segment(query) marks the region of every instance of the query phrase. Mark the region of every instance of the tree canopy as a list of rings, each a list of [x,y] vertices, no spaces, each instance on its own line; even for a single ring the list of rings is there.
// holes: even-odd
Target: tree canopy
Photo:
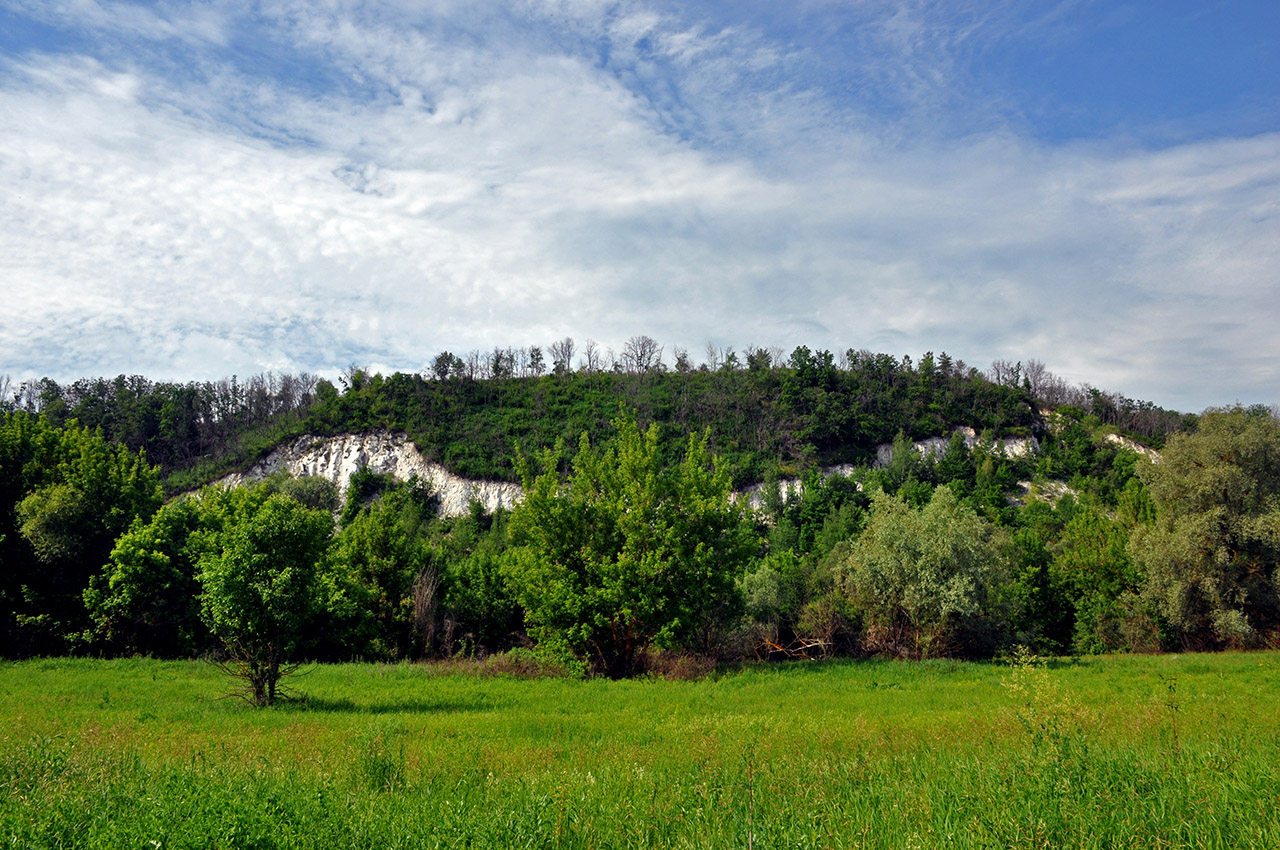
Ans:
[[[284,494],[267,495],[258,489],[237,500],[229,500],[222,505],[229,508],[220,526],[201,532],[198,578],[203,588],[202,613],[213,635],[225,645],[235,674],[244,679],[249,689],[248,697],[256,705],[271,705],[277,697],[277,684],[324,607],[321,583],[322,560],[326,558],[334,524],[330,514],[306,507]]]
[[[521,471],[526,493],[524,501],[512,512],[511,527],[516,546],[508,556],[508,576],[535,638],[563,645],[582,660],[615,677],[632,674],[648,646],[690,646],[700,628],[740,607],[735,579],[759,545],[739,506],[732,501],[727,472],[713,468],[706,437],[690,436],[680,463],[663,465],[656,425],[642,431],[633,419],[621,416],[614,423],[618,435],[607,448],[594,448],[584,433],[567,476],[560,474],[563,446],[540,455],[540,473],[522,458]]]
[[[858,604],[885,649],[913,656],[949,654],[960,648],[957,644],[975,640],[983,619],[994,613],[997,589],[1007,578],[1007,565],[997,530],[962,503],[948,487],[937,487],[927,505],[917,511],[900,498],[883,492],[874,494],[867,529],[855,540],[848,558],[845,588]]]
[[[1280,563],[1280,420],[1264,409],[1234,408],[1205,412],[1195,433],[1172,435],[1159,461],[1139,469],[1157,509],[1155,525],[1133,536],[1131,552],[1146,574],[1145,597],[1189,645],[1252,645],[1280,626],[1280,597],[1277,568]]]
[[[0,566],[0,631],[11,651],[30,653],[57,653],[80,647],[86,640],[89,624],[81,595],[90,578],[107,559],[117,539],[137,518],[148,519],[162,503],[158,471],[148,463],[144,454],[109,442],[100,434],[74,424],[55,428],[48,419],[19,412],[6,415],[0,423]]]
[[[701,367],[679,346],[669,352],[648,337],[633,337],[620,359],[589,341],[576,369],[572,339],[541,348],[439,356],[428,373],[384,377],[352,367],[337,382],[267,376],[205,385],[159,384],[134,377],[73,383],[29,382],[0,403],[0,634],[6,656],[72,652],[194,656],[223,644],[269,699],[272,670],[300,659],[483,657],[537,641],[537,651],[613,677],[676,661],[666,648],[722,657],[830,654],[986,654],[1019,642],[1046,652],[1261,645],[1279,642],[1276,416],[1262,407],[1184,416],[1088,388],[1068,389],[1031,365],[999,363],[986,375],[944,355],[911,359],[851,351],[710,348]],[[341,494],[332,482],[280,473],[243,490],[192,487],[260,458],[286,437],[404,429],[427,457],[468,478],[522,479],[528,495],[516,510],[440,517],[430,489],[360,468]],[[1150,433],[1154,446],[1175,431],[1155,466],[1128,437]],[[161,507],[161,475],[171,494],[192,493]],[[1001,438],[1028,437],[1012,452]],[[518,445],[555,449],[520,455]]]

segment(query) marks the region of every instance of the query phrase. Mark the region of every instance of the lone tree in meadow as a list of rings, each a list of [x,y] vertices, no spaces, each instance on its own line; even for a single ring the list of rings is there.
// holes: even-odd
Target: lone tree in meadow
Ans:
[[[525,610],[530,633],[537,640],[565,646],[582,661],[614,679],[637,673],[646,649],[687,647],[709,621],[738,613],[742,604],[734,580],[759,544],[739,505],[731,499],[727,470],[715,468],[704,437],[690,436],[682,461],[666,466],[660,457],[657,425],[642,432],[632,418],[618,418],[616,441],[604,448],[592,447],[584,433],[566,478],[560,474],[563,445],[540,456],[541,472],[535,474],[524,457],[519,461],[526,497],[514,511],[510,523],[516,547],[507,555],[506,573],[516,597]]]
[[[320,568],[327,555],[334,522],[326,511],[309,508],[282,493],[265,497],[258,491],[224,501],[234,509],[223,524],[200,541],[199,580],[203,587],[202,613],[213,635],[225,645],[229,660],[226,669],[247,684],[246,700],[265,707],[276,702],[280,678],[292,671],[291,661],[322,606],[320,590]]]

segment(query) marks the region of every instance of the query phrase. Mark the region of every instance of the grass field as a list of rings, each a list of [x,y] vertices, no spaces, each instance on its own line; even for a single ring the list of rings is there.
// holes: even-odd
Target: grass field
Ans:
[[[753,666],[693,682],[533,680],[462,674],[448,667],[351,665],[321,666],[294,683],[306,699],[263,711],[220,697],[228,686],[214,667],[196,662],[41,660],[0,665],[0,839],[5,847],[173,848],[616,847],[762,848],[855,847],[1280,847],[1280,654],[1097,657],[1049,665],[857,662]]]

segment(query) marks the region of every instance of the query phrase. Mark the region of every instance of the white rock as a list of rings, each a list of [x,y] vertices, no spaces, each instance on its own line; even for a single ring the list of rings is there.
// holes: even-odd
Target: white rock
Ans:
[[[1023,457],[1034,453],[1040,445],[1034,436],[1024,438],[1005,438],[994,442],[993,448],[1010,458]],[[951,437],[931,437],[913,443],[914,448],[922,455],[939,459],[944,455],[949,444]],[[886,467],[891,462],[893,446],[891,442],[878,445],[875,466]],[[973,449],[980,441],[974,429],[967,426],[961,426],[952,432],[962,434],[966,447]]]
[[[243,473],[233,473],[216,482],[230,487],[259,480],[283,469],[293,476],[317,476],[333,482],[344,497],[352,475],[364,468],[405,481],[416,474],[419,479],[432,484],[440,502],[442,515],[459,516],[468,512],[471,501],[479,501],[488,513],[500,507],[511,508],[524,496],[520,485],[505,482],[469,480],[455,475],[440,465],[426,460],[405,435],[385,431],[358,435],[351,434],[328,438],[304,436],[277,448]]]
[[[735,491],[732,495],[735,500],[745,499],[752,512],[761,512],[765,505],[765,485],[762,481],[739,491]],[[802,496],[804,492],[803,482],[798,478],[779,479],[778,484],[783,504]],[[819,468],[823,480],[837,475],[846,477],[850,476],[859,468],[852,464],[842,464]],[[862,491],[862,483],[856,482],[857,490]]]
[[[466,514],[472,501],[478,501],[488,513],[500,507],[510,509],[524,497],[521,485],[506,482],[465,479],[424,458],[405,434],[382,431],[323,438],[307,435],[280,446],[242,473],[233,473],[214,483],[226,486],[235,486],[262,479],[282,469],[293,477],[316,476],[332,481],[344,498],[352,476],[362,468],[406,482],[413,475],[433,485],[444,516],[458,516]],[[1039,446],[1034,438],[1010,438],[996,442],[996,447],[1008,457],[1018,457],[1034,451]],[[921,455],[942,457],[950,438],[935,437],[913,443]],[[745,499],[753,511],[763,510],[764,486],[761,482],[734,494],[736,499]],[[803,483],[798,479],[779,480],[784,503],[803,494]],[[823,479],[835,475],[850,476],[858,468],[850,463],[821,468]],[[886,466],[892,456],[892,443],[877,447],[877,466]],[[979,442],[972,428],[958,428],[970,449]]]
[[[1143,445],[1129,438],[1117,434],[1109,433],[1104,436],[1107,441],[1137,453],[1155,462],[1159,461],[1160,457],[1160,453],[1156,450]]]

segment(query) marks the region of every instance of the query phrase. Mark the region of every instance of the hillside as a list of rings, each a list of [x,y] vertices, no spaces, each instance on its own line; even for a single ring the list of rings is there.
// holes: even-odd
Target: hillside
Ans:
[[[1266,590],[1241,610],[1210,600],[1189,618],[1160,596],[1182,579],[1149,580],[1160,534],[1178,532],[1179,490],[1148,490],[1163,466],[1143,463],[1166,447],[1192,446],[1204,421],[1090,389],[977,372],[946,357],[903,358],[797,350],[784,366],[753,356],[744,368],[472,375],[449,368],[429,375],[345,375],[340,385],[304,377],[180,385],[134,379],[42,385],[9,403],[0,426],[0,553],[8,570],[0,587],[8,654],[80,652],[190,655],[215,648],[203,604],[204,569],[251,540],[269,540],[285,511],[311,531],[326,600],[307,602],[323,613],[295,650],[317,658],[396,658],[495,652],[542,639],[544,571],[585,557],[584,565],[645,564],[662,580],[612,580],[608,587],[658,592],[663,605],[687,605],[638,639],[716,657],[820,655],[987,655],[1020,642],[1048,652],[1258,644],[1273,640]],[[944,558],[921,575],[957,575],[909,592],[879,586],[908,579],[898,566],[870,569],[877,551],[887,564]],[[1205,413],[1220,434],[1242,422],[1266,444],[1271,414],[1251,409]],[[613,668],[575,643],[572,662],[622,676],[647,662],[634,647]],[[699,562],[707,571],[675,596],[680,569]],[[212,482],[263,484],[174,499]],[[535,484],[534,499],[518,482],[522,455]],[[263,560],[246,549],[241,564],[275,564],[289,547]],[[574,590],[565,603],[604,599],[596,591]],[[932,600],[932,613],[906,608],[903,599]],[[626,544],[639,560],[628,561],[609,548]]]
[[[926,354],[918,360],[851,350],[840,355],[799,347],[786,359],[758,348],[695,368],[684,359],[676,369],[623,367],[557,370],[547,374],[520,364],[529,360],[508,349],[463,359],[441,354],[432,370],[418,374],[370,375],[352,368],[337,385],[310,375],[262,375],[243,380],[179,384],[152,381],[140,376],[86,379],[62,386],[48,379],[24,383],[7,407],[41,413],[55,426],[74,420],[158,464],[170,494],[249,468],[280,446],[305,435],[321,437],[388,431],[408,434],[425,460],[467,479],[516,483],[515,450],[536,451],[564,440],[572,445],[582,432],[599,441],[621,409],[661,426],[664,449],[673,457],[687,434],[710,430],[712,450],[731,468],[735,487],[757,484],[773,473],[797,478],[811,468],[870,463],[900,432],[914,440],[945,438],[957,427],[994,439],[1045,434],[1045,410],[1062,407],[1158,449],[1168,434],[1194,424],[1194,418],[1085,386],[1071,388],[1041,369],[1000,364],[986,374],[946,355]]]

